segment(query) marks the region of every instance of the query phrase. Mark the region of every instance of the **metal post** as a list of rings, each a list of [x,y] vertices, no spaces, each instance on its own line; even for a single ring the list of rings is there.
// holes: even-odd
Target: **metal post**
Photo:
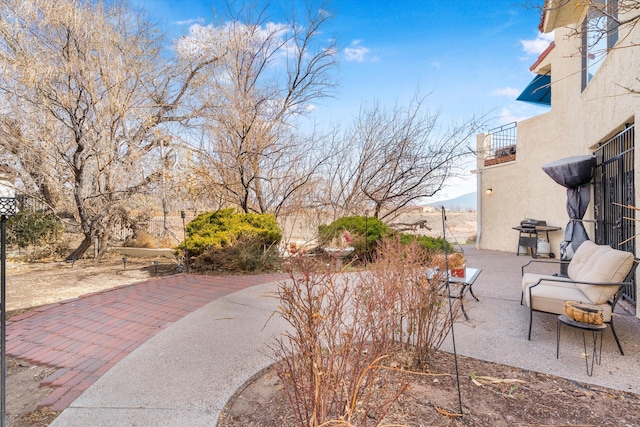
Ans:
[[[186,220],[186,215],[185,210],[181,211],[181,216],[183,223],[183,233],[185,245],[185,269],[187,274],[189,274],[189,255],[188,250],[186,246],[186,237],[187,239],[186,232],[186,225],[185,218]]]
[[[364,261],[366,266],[368,259],[369,255],[368,244],[368,210],[365,210],[365,257]]]
[[[451,299],[451,286],[449,266],[446,231],[446,218],[445,207],[441,206],[442,220],[443,248],[445,256],[445,263],[447,295],[449,302],[449,311],[451,326],[451,332],[453,347],[454,360],[459,404],[459,414],[463,414],[463,408],[461,394],[461,389],[458,365],[458,361],[454,328],[454,321],[452,304]]]
[[[1,215],[0,219],[1,225],[0,242],[1,240],[1,250],[0,255],[1,261],[0,274],[1,300],[0,304],[1,314],[1,338],[0,336],[1,344],[1,364],[2,384],[0,408],[1,413],[0,426],[5,427],[6,425],[6,340],[6,222],[7,218],[6,215]]]
[[[1,376],[0,405],[0,427],[6,427],[6,376],[7,372],[6,365],[6,278],[6,223],[8,216],[16,215],[17,209],[17,202],[15,196],[15,188],[13,185],[11,176],[7,173],[7,169],[5,165],[0,165],[0,300],[0,352],[1,356],[0,365]]]

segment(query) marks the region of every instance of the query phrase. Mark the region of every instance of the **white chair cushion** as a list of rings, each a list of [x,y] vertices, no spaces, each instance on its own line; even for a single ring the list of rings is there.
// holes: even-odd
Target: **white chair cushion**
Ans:
[[[576,279],[580,274],[580,272],[589,266],[590,262],[594,262],[591,258],[601,247],[588,239],[580,245],[576,251],[567,268],[567,273],[569,277]]]
[[[531,290],[533,301],[532,309],[540,311],[557,314],[564,314],[564,301],[574,301],[586,303],[592,303],[582,291],[575,287],[571,287],[559,282],[542,282],[544,283],[534,287]],[[608,323],[611,319],[611,306],[606,303],[596,305],[603,309],[603,321]],[[530,305],[528,290],[524,292],[525,298],[527,305]],[[556,284],[561,286],[555,286]]]
[[[590,285],[582,282],[616,283],[624,280],[635,262],[633,253],[617,250],[605,245],[598,245],[590,241],[585,241],[579,247],[569,264],[567,271],[569,278],[531,273],[525,273],[522,278],[522,287],[527,305],[535,310],[558,314],[564,314],[564,302],[569,300],[586,303],[594,304],[603,309],[603,321],[610,322],[612,313],[611,307],[607,302],[618,290],[620,286],[612,286]],[[531,288],[532,303],[529,299],[528,287],[540,281],[540,284]]]
[[[613,249],[607,246],[601,246],[592,256],[589,263],[581,269],[576,277],[571,276],[575,281],[600,282],[622,282],[633,266],[634,258],[632,253]],[[582,284],[576,286],[595,304],[604,304],[616,293],[619,287],[615,286],[602,286]]]
[[[555,280],[570,281],[571,279],[565,277],[546,275],[534,273],[525,273],[522,278],[522,290],[526,292],[526,289],[529,285],[537,283],[539,280],[547,278],[548,279],[553,279],[555,282],[547,282],[543,281],[542,283],[551,285],[556,286],[567,286],[575,288],[576,287],[574,283],[569,283],[565,284],[561,282],[556,282]]]

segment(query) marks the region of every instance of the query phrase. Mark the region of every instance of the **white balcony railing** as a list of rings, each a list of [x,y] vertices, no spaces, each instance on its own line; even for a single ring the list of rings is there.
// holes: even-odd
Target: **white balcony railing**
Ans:
[[[517,126],[517,122],[513,122],[490,130],[485,134],[484,141],[484,154],[485,166],[493,165],[516,160]]]

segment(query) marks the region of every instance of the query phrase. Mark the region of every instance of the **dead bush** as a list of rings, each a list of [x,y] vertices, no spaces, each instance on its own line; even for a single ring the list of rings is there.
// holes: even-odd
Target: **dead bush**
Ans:
[[[441,254],[427,252],[417,242],[403,243],[397,238],[383,239],[378,248],[377,255],[367,271],[360,274],[360,298],[372,300],[368,303],[375,310],[370,314],[371,322],[376,322],[377,340],[392,340],[402,344],[405,350],[414,354],[414,367],[425,368],[431,351],[440,348],[452,327],[452,322],[460,317],[460,301],[448,297]]]
[[[291,265],[290,280],[279,285],[280,313],[293,329],[277,339],[273,349],[276,358],[282,360],[275,368],[283,384],[299,426],[340,425],[378,425],[399,393],[403,386],[387,381],[387,372],[380,363],[387,355],[391,341],[376,341],[372,323],[368,323],[371,308],[365,305],[365,301],[357,297],[358,287],[352,278],[357,276],[339,275],[331,270],[327,270],[312,258],[298,257]]]
[[[244,236],[235,240],[230,244],[226,246],[220,247],[211,246],[200,255],[192,259],[193,263],[193,267],[196,271],[243,272],[257,272],[276,271],[280,269],[281,265],[281,258],[276,245],[265,246],[263,240],[257,236]]]
[[[378,254],[368,270],[351,274],[341,274],[310,257],[292,257],[290,261],[290,280],[278,285],[279,313],[291,326],[290,331],[277,339],[272,349],[276,358],[283,361],[276,365],[276,370],[282,382],[299,425],[315,427],[322,425],[378,425],[405,386],[388,380],[389,368],[383,365],[389,355],[400,352],[411,367],[425,368],[431,351],[440,347],[459,314],[459,300],[449,300],[444,278],[435,268],[440,261],[428,253],[417,243],[402,244],[398,238],[383,240],[378,248]]]
[[[130,247],[141,248],[145,248],[154,249],[160,247],[160,243],[156,237],[145,231],[139,229],[136,233],[134,238],[130,238],[125,241],[124,246]]]

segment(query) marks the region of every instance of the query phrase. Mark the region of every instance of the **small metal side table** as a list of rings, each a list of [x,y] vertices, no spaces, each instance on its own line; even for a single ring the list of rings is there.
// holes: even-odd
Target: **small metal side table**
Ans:
[[[455,298],[461,300],[461,308],[467,322],[469,319],[464,307],[464,297],[467,291],[471,293],[472,297],[477,301],[480,300],[474,295],[472,287],[475,281],[482,271],[481,269],[475,268],[465,268],[465,273],[464,277],[458,277],[449,275],[449,284],[454,285],[460,285],[460,290],[458,295],[452,295],[451,298]]]
[[[594,360],[599,366],[601,364],[602,342],[602,332],[607,328],[606,324],[597,325],[587,323],[579,322],[571,318],[566,314],[558,315],[557,322],[557,358],[559,358],[560,340],[560,333],[561,325],[564,324],[582,331],[584,351],[586,365],[587,375],[592,376],[594,364]],[[587,341],[585,333],[591,330],[592,336],[592,340],[591,355],[587,351]],[[590,358],[592,362],[588,362]]]

